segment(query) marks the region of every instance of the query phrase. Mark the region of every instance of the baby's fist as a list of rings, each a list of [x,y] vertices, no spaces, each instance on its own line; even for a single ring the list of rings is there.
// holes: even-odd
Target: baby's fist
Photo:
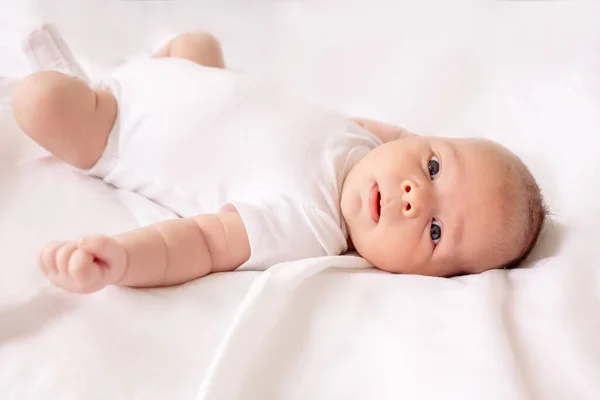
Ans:
[[[40,266],[47,278],[55,285],[71,292],[78,293],[92,293],[112,284],[116,284],[125,273],[126,263],[126,256],[125,249],[113,237],[100,235],[85,237],[77,241],[61,242],[52,242],[46,245],[40,254]]]

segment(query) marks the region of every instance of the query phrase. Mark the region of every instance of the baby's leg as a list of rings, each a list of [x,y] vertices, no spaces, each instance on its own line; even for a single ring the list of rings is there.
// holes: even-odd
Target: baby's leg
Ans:
[[[90,169],[102,154],[117,114],[117,103],[111,92],[93,90],[84,82],[76,78],[52,71],[41,71],[28,76],[18,84],[13,93],[13,111],[17,122],[23,131],[44,148],[69,164],[82,169]]]
[[[195,32],[193,33],[185,33],[176,37],[154,55],[154,57],[159,58],[167,57],[184,58],[202,65],[210,67],[225,68],[222,50],[219,41],[213,36],[208,33],[202,32]]]

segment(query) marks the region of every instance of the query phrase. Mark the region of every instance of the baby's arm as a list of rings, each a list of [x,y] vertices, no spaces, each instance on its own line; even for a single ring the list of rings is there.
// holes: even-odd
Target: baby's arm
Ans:
[[[91,293],[110,285],[141,287],[151,287],[175,285],[202,277],[212,272],[232,271],[250,258],[249,240],[242,220],[238,212],[222,212],[217,214],[208,214],[195,217],[169,220],[113,236],[89,236],[74,242],[50,243],[41,253],[41,267],[48,279],[55,285],[72,292],[81,293]]]
[[[400,127],[393,125],[373,120],[361,118],[351,118],[351,120],[360,126],[369,131],[378,137],[379,137],[382,142],[386,143],[398,139],[412,136],[416,136],[415,135]]]

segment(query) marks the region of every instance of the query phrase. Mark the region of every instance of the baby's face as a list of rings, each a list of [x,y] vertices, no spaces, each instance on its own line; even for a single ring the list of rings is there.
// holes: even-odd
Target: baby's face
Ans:
[[[462,273],[474,273],[496,267],[510,254],[498,254],[494,251],[509,232],[508,224],[510,209],[507,160],[509,153],[499,146],[487,141],[471,139],[454,139],[418,136],[392,141],[373,150],[352,169],[343,184],[341,200],[341,210],[348,227],[352,243],[358,252],[375,266],[385,271],[438,276],[450,276]]]

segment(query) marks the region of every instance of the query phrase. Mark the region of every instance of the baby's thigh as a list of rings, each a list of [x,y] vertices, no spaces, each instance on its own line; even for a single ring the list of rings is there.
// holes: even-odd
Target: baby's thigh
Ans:
[[[41,71],[28,76],[17,85],[13,94],[13,108],[16,120],[22,130],[40,145],[62,160],[79,168],[89,168],[94,165],[103,152],[107,138],[114,124],[117,108],[115,99],[110,92],[90,88],[88,84],[76,78],[52,71]]]

